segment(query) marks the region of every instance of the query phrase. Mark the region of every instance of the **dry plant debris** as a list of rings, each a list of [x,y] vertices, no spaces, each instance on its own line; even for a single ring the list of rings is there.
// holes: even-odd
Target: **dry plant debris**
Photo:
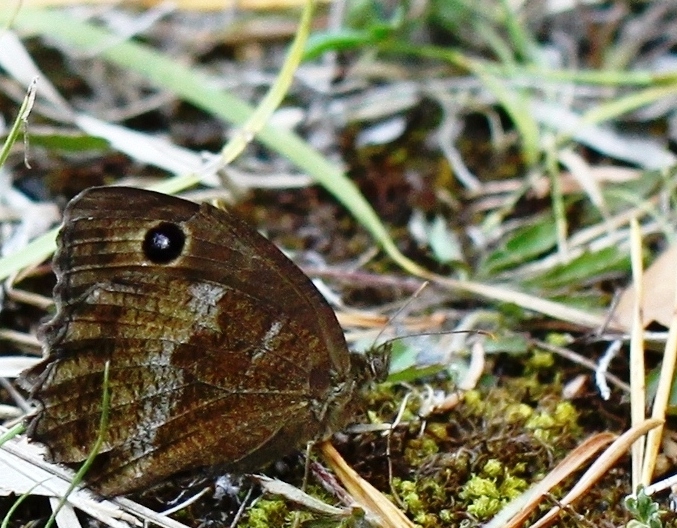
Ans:
[[[47,258],[53,248],[53,227],[66,200],[85,187],[104,184],[163,185],[196,200],[220,200],[291,254],[335,307],[353,347],[368,348],[377,336],[411,335],[396,342],[389,383],[375,388],[358,417],[363,428],[337,436],[333,442],[352,469],[399,508],[386,522],[435,527],[549,523],[559,526],[667,526],[675,522],[667,491],[629,497],[637,483],[658,485],[675,472],[673,400],[668,390],[672,377],[666,359],[675,350],[675,96],[677,89],[677,5],[673,2],[527,2],[426,0],[421,2],[339,1],[319,5],[312,23],[313,34],[289,91],[265,127],[227,167],[220,163],[221,151],[276,80],[298,23],[298,9],[249,11],[246,5],[206,12],[193,3],[60,4],[32,2],[0,7],[0,108],[5,148],[0,154],[0,207],[3,290],[0,371],[2,408],[7,427],[29,409],[11,381],[40,355],[36,329],[48,314],[53,278]],[[243,527],[292,525],[296,501],[262,497],[246,482],[214,485],[212,475],[193,476],[138,496],[101,504],[84,490],[72,496],[60,522],[81,522],[80,511],[100,523],[121,526],[148,520],[167,526],[225,525],[237,518]],[[51,489],[30,484],[62,469],[45,467],[20,437],[0,448],[0,510],[13,526],[47,520],[53,508],[45,497],[68,487],[58,478]],[[373,512],[315,471],[307,492],[339,509],[329,523],[359,523]],[[302,484],[303,466],[294,456],[269,473],[295,485]],[[168,518],[157,515],[185,494],[198,497]],[[603,399],[605,365],[607,349],[618,351],[608,368],[608,399]],[[649,420],[647,406],[656,390],[662,403]],[[640,436],[660,422],[653,439],[646,450]],[[323,514],[304,509],[300,521],[309,525]],[[610,443],[601,465],[585,466]],[[34,98],[21,107],[27,88],[35,82]],[[431,284],[408,303],[425,278]]]

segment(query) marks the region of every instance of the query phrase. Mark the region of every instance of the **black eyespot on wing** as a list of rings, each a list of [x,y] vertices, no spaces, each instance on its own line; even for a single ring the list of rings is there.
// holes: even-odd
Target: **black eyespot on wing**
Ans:
[[[163,222],[149,230],[146,234],[143,244],[143,251],[146,258],[156,264],[168,264],[179,256],[183,250],[185,243],[186,236],[181,227],[176,224],[167,222]]]

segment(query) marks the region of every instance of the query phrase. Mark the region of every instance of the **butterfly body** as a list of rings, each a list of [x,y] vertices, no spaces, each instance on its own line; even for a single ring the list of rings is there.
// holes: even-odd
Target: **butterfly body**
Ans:
[[[87,189],[67,205],[54,259],[56,316],[42,328],[46,358],[23,376],[39,409],[29,423],[28,436],[46,445],[50,461],[75,465],[87,459],[100,432],[104,365],[109,362],[109,418],[102,447],[86,478],[91,487],[108,497],[146,488],[180,472],[214,466],[233,471],[248,471],[265,465],[306,441],[326,437],[349,421],[356,394],[371,379],[365,357],[349,352],[335,314],[309,279],[271,243],[238,218],[220,209],[138,189],[111,187]]]

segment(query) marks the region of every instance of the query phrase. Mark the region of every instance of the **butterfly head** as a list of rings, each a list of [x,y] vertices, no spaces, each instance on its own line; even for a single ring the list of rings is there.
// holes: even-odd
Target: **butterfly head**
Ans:
[[[376,346],[372,346],[363,353],[351,353],[352,366],[353,374],[357,380],[361,380],[363,385],[371,382],[380,383],[385,381],[389,374],[392,346],[390,342]]]

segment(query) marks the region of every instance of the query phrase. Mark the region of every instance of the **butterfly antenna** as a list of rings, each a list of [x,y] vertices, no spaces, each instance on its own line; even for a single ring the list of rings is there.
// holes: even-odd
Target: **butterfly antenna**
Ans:
[[[429,281],[424,281],[417,289],[397,311],[391,316],[390,316],[377,335],[374,340],[374,345],[384,333],[385,329],[392,325],[393,321],[411,304],[413,300],[417,298],[425,288],[429,286]],[[394,339],[389,340],[393,341]]]

